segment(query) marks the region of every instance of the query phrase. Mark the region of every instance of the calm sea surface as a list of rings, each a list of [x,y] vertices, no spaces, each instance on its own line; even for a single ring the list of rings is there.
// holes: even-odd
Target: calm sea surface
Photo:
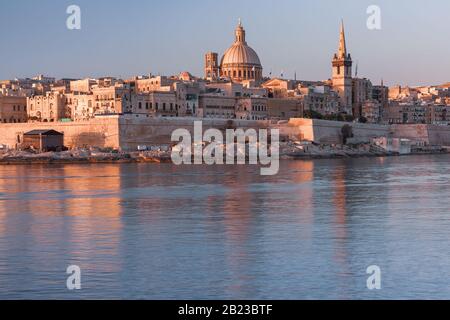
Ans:
[[[450,155],[369,159],[329,160],[281,162],[281,172],[275,177],[261,177],[257,166],[189,166],[179,167],[165,164],[0,166],[0,299],[80,298],[171,299],[387,299],[450,298]],[[82,270],[80,291],[69,291],[66,287],[66,267],[77,264]],[[377,264],[382,270],[382,290],[368,291],[366,268]]]

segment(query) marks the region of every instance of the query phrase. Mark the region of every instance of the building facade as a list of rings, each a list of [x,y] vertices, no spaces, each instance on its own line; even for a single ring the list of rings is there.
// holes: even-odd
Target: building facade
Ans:
[[[27,111],[27,98],[18,96],[8,96],[0,95],[0,123],[20,123],[27,122],[28,118]]]
[[[354,118],[358,118],[362,117],[362,107],[367,101],[372,100],[373,94],[372,89],[373,91],[373,86],[371,81],[365,78],[352,78],[352,110]]]
[[[27,98],[27,109],[28,117],[29,121],[42,122],[55,122],[60,120],[66,117],[66,99],[65,95],[55,92],[48,92],[44,95],[34,96]]]

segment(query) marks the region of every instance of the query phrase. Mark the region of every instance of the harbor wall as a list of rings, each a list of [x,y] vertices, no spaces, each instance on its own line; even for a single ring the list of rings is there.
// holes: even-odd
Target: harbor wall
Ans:
[[[269,128],[270,121],[254,121],[218,119],[181,118],[153,118],[142,115],[127,115],[119,118],[120,138],[120,145],[122,150],[136,150],[137,146],[142,145],[172,144],[171,137],[173,132],[177,129],[185,129],[189,131],[193,138],[194,132],[194,121],[202,121],[203,132],[211,128],[223,130],[225,139],[225,130],[229,128],[235,129],[240,128],[246,130],[250,128],[258,129],[261,128]]]
[[[37,129],[52,129],[64,133],[64,143],[68,148],[95,147],[120,149],[124,151],[136,150],[138,145],[147,145],[170,144],[173,131],[181,128],[186,129],[193,135],[195,121],[202,121],[203,132],[210,128],[214,128],[224,131],[229,128],[240,129],[278,128],[282,139],[308,140],[323,144],[337,144],[342,143],[342,128],[346,123],[342,122],[299,118],[278,122],[217,119],[175,118],[153,118],[142,115],[131,114],[127,115],[100,116],[87,122],[29,123],[0,124],[0,145],[5,145],[10,148],[15,148],[21,141],[23,134],[29,131]],[[405,138],[433,145],[450,146],[450,126],[420,125],[394,125],[390,126],[371,124],[348,123],[352,128],[355,142],[368,142],[373,138],[382,137]]]
[[[395,136],[393,137],[410,139],[411,140],[425,142],[426,144],[433,145],[450,146],[450,126],[427,125],[425,124],[403,124],[399,125],[392,125],[392,130]]]
[[[16,123],[0,124],[0,145],[5,145],[9,148],[14,148],[21,143],[22,139],[24,133],[34,130],[43,130],[52,129],[64,134],[64,145],[70,148],[93,146],[105,148],[119,148],[119,116],[112,116],[107,118],[97,118],[90,121],[82,122],[60,122],[38,123]]]
[[[337,144],[342,143],[343,139],[342,134],[342,127],[347,124],[347,125],[351,125],[354,137],[352,141],[361,143],[368,142],[373,138],[380,137],[388,137],[392,135],[392,133],[389,126],[385,125],[372,124],[352,123],[312,119],[298,118],[292,118],[287,124],[283,125],[282,132],[289,133],[294,135],[296,134],[299,139],[312,141],[323,144]]]

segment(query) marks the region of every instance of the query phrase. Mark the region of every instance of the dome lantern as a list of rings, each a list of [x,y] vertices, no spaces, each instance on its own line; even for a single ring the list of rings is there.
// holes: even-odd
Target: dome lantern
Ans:
[[[239,18],[239,22],[237,27],[235,31],[236,38],[235,42],[239,42],[246,43],[245,40],[245,31],[243,27],[240,19]]]

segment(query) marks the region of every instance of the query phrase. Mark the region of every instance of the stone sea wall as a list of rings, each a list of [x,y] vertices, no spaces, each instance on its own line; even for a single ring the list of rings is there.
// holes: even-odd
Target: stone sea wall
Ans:
[[[289,122],[280,126],[280,130],[286,134],[295,136],[299,139],[312,141],[323,144],[337,144],[342,143],[342,127],[347,124],[343,122],[299,118],[289,120]],[[392,134],[390,127],[385,125],[354,123],[348,123],[352,128],[354,136],[353,142],[365,143],[376,137],[391,136]]]
[[[170,144],[172,131],[181,128],[188,129],[193,135],[194,127],[194,122],[200,119],[190,118],[152,118],[145,115],[129,115],[120,116],[101,116],[86,122],[50,123],[30,123],[0,124],[0,145],[5,145],[14,149],[21,141],[23,134],[29,131],[37,129],[53,129],[64,133],[64,142],[67,147],[71,148],[96,147],[120,149],[124,151],[135,151],[139,145],[147,145]],[[266,121],[254,121],[215,119],[201,119],[203,125],[203,131],[213,127],[224,131],[228,128],[256,129],[263,128],[278,128],[282,137],[294,140],[308,140],[323,144],[342,144],[342,136],[341,129],[346,123],[342,122],[297,118],[277,123]],[[444,126],[420,125],[395,125],[391,126],[368,124],[350,123],[353,129],[354,136],[353,141],[365,143],[376,137],[388,137],[405,138],[421,141],[433,145],[450,146],[450,127]]]
[[[394,134],[394,137],[401,138],[405,138],[417,141],[421,141],[431,145],[450,146],[450,126],[427,125],[423,124],[413,124],[409,125],[393,125],[392,130]]]
[[[170,144],[172,132],[177,129],[185,129],[189,131],[193,137],[194,131],[194,121],[202,121],[203,131],[213,128],[225,131],[228,128],[241,128],[245,130],[249,128],[268,128],[270,121],[252,121],[217,119],[174,118],[151,118],[144,115],[127,115],[120,118],[119,122],[120,134],[120,146],[124,151],[136,150],[137,146],[142,145]]]
[[[30,131],[38,129],[52,129],[64,133],[64,145],[70,148],[93,146],[105,148],[118,148],[119,144],[119,116],[111,116],[113,117],[98,118],[84,122],[69,122],[65,123],[61,122],[53,123],[26,123],[4,124],[0,124],[0,145],[5,145],[9,148],[15,148],[22,140],[23,134]]]

